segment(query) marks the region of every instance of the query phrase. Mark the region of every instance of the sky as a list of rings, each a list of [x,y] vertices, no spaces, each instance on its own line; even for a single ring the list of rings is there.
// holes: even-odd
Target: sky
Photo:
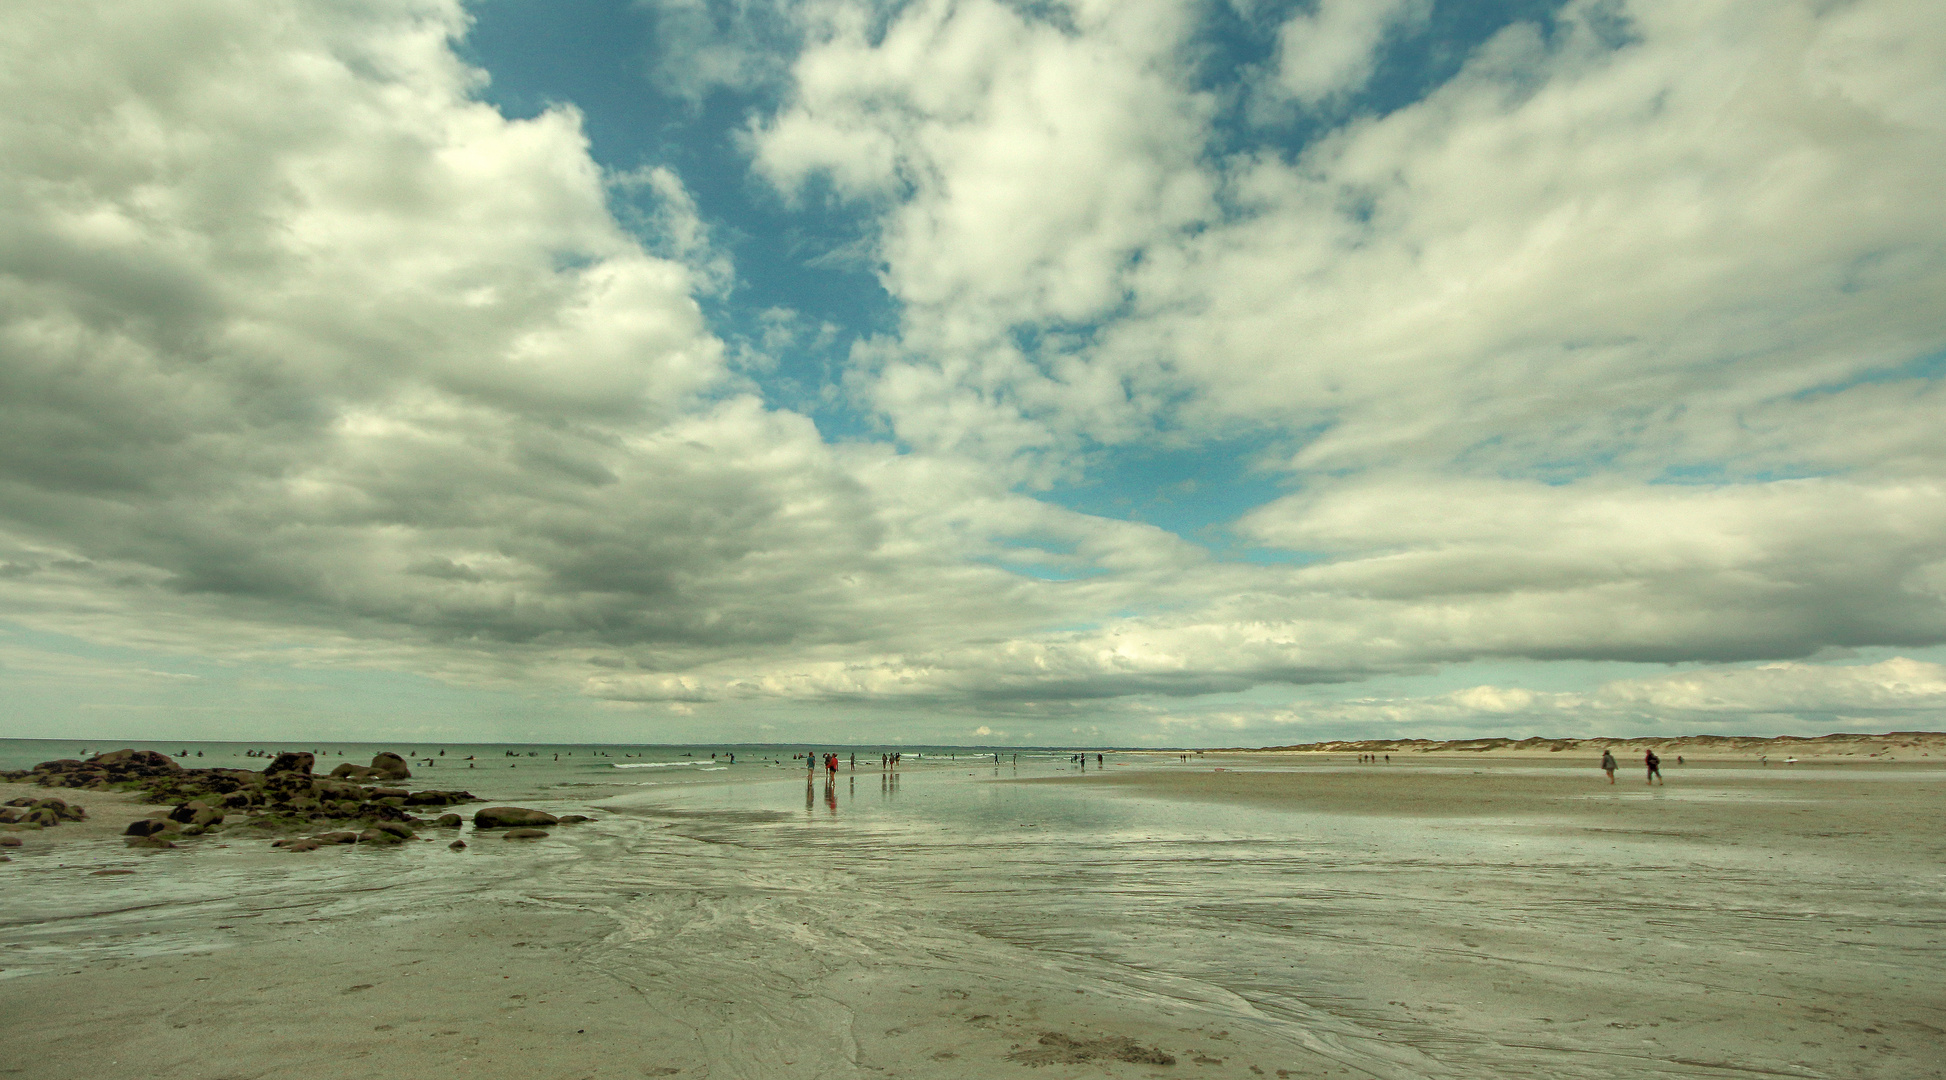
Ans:
[[[0,737],[1261,746],[1340,738],[1876,731],[1946,728],[1946,14],[1934,0],[1307,0],[345,0],[191,0],[8,5],[0,22]]]

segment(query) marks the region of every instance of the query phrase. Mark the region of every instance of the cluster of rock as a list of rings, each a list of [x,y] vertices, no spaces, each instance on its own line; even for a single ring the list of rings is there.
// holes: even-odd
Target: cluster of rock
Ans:
[[[23,842],[12,832],[20,830],[36,830],[54,826],[64,821],[83,821],[87,816],[84,808],[57,798],[41,798],[24,797],[11,800],[0,808],[0,827],[8,831],[0,834],[0,847],[19,847]],[[11,861],[5,856],[0,856],[0,862]]]
[[[314,757],[308,753],[281,753],[262,771],[214,768],[189,769],[154,751],[118,750],[83,761],[68,759],[44,762],[25,772],[0,773],[9,780],[36,782],[46,787],[141,791],[148,802],[173,804],[170,810],[131,824],[126,832],[131,846],[173,847],[175,839],[238,826],[288,833],[321,823],[364,822],[371,826],[352,835],[362,837],[375,831],[393,837],[387,826],[399,826],[411,838],[410,824],[423,823],[412,811],[476,801],[468,791],[412,790],[369,781],[399,781],[412,777],[402,757],[388,752],[377,755],[370,766],[340,765],[331,776],[312,776]],[[44,815],[49,803],[68,806],[59,799],[42,799],[28,813]],[[459,814],[449,814],[453,824],[459,824]]]
[[[380,753],[369,766],[341,764],[328,776],[313,776],[314,756],[307,753],[279,753],[263,771],[184,768],[169,757],[152,751],[118,750],[83,761],[68,759],[46,762],[24,772],[0,773],[5,779],[33,781],[47,787],[141,791],[148,802],[174,804],[126,827],[126,842],[132,847],[173,848],[176,840],[241,827],[293,835],[321,824],[358,825],[278,838],[272,845],[293,852],[314,851],[332,845],[403,843],[420,837],[414,827],[459,828],[466,823],[460,814],[447,812],[428,822],[412,811],[477,800],[468,791],[410,790],[390,783],[412,778],[406,762],[395,753]],[[591,820],[582,814],[557,816],[527,807],[486,807],[473,814],[474,830],[504,830],[507,840],[546,838],[545,828]],[[64,820],[83,820],[85,811],[58,798],[24,798],[0,808],[0,825],[21,821],[25,827],[42,827]],[[463,850],[465,842],[457,839],[448,846]]]
[[[504,840],[544,839],[549,835],[544,827],[575,824],[591,820],[585,815],[571,814],[558,817],[545,812],[527,808],[501,806],[483,808],[475,813],[473,821],[475,830],[507,829]]]
[[[57,798],[41,798],[23,797],[11,800],[0,808],[0,825],[16,825],[34,828],[52,827],[64,821],[81,821],[86,819],[86,812],[84,808]]]

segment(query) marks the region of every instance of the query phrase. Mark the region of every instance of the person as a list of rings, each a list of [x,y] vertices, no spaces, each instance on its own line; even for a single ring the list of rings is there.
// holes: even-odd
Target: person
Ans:
[[[1606,774],[1611,785],[1615,783],[1615,774],[1617,767],[1617,762],[1611,751],[1605,748],[1602,754],[1600,766]]]
[[[1644,761],[1647,773],[1646,783],[1653,784],[1661,782],[1662,778],[1660,772],[1660,760],[1653,750],[1645,750]]]

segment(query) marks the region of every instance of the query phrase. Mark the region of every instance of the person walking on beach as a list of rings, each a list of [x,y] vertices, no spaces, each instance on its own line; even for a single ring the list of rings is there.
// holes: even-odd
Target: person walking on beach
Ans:
[[[1611,785],[1615,783],[1615,774],[1617,767],[1617,761],[1610,750],[1604,749],[1602,754],[1600,766],[1606,774]]]
[[[1645,750],[1644,762],[1646,767],[1647,776],[1646,783],[1653,784],[1662,782],[1662,777],[1660,771],[1660,760],[1653,750]]]

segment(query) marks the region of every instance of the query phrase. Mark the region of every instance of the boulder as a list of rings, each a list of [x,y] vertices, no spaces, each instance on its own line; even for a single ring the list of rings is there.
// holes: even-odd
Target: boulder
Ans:
[[[285,850],[293,852],[304,852],[318,850],[322,845],[317,839],[308,837],[299,837],[282,844]]]
[[[312,772],[315,760],[312,754],[304,752],[285,752],[277,755],[262,772],[266,777],[283,773],[297,773],[308,777]]]
[[[359,833],[347,830],[338,830],[318,834],[314,838],[322,843],[337,844],[354,844],[358,842]]]
[[[559,817],[559,824],[576,824],[586,822],[592,820],[589,816],[578,814],[570,814]]]
[[[387,833],[395,836],[402,840],[416,838],[416,833],[405,823],[393,821],[378,822],[374,827],[375,831]]]
[[[209,804],[201,800],[192,800],[174,807],[168,814],[169,819],[186,824],[209,824],[213,820],[221,820],[221,814],[214,811]]]
[[[543,830],[531,828],[515,828],[509,830],[503,837],[507,840],[518,840],[547,838],[549,834]]]
[[[374,799],[385,799],[392,798],[405,799],[411,794],[405,789],[388,787],[375,787],[370,790],[369,796]]]
[[[9,808],[5,809],[0,809],[0,825],[13,824],[17,822],[21,819],[21,815],[14,809]]]
[[[167,756],[153,751],[124,749],[96,755],[87,764],[118,772],[136,772],[149,773],[158,772],[179,773],[184,768]]]
[[[165,825],[165,821],[158,819],[140,819],[130,823],[124,831],[124,836],[139,837],[150,836],[162,831]]]
[[[364,844],[373,844],[386,845],[403,843],[405,838],[393,833],[374,828],[365,830],[359,834],[359,843]]]
[[[133,848],[153,848],[157,849],[174,848],[176,844],[160,836],[150,835],[148,836],[130,836],[125,838],[126,846]]]
[[[462,826],[463,818],[458,813],[448,813],[440,815],[433,823],[436,827],[449,827],[456,828]]]
[[[17,847],[22,845],[21,839],[15,835],[7,834],[9,835],[0,835],[0,847]]]
[[[382,752],[373,757],[370,768],[378,778],[396,780],[409,779],[412,775],[404,759],[395,753],[389,752]]]
[[[554,816],[541,811],[518,807],[500,806],[483,808],[475,813],[473,821],[476,829],[515,827],[551,826],[558,824],[558,819]]]
[[[363,779],[373,777],[376,772],[371,768],[346,762],[338,765],[331,771],[330,777],[340,779]]]
[[[462,840],[456,840],[448,845],[449,849],[455,851],[464,850],[467,846],[466,842]]]

